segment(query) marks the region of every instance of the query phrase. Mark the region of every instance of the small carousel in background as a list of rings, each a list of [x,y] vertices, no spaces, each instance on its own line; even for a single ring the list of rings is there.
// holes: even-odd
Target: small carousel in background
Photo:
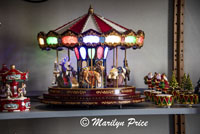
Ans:
[[[128,86],[127,81],[129,80],[130,70],[128,66],[127,55],[127,48],[136,49],[143,47],[144,36],[144,32],[140,30],[136,33],[132,30],[126,28],[112,21],[94,13],[94,9],[90,7],[86,14],[54,30],[47,33],[41,32],[38,35],[38,42],[41,49],[46,50],[55,49],[57,54],[57,59],[54,64],[54,73],[55,79],[53,82],[53,86],[48,88],[48,93],[43,95],[41,102],[48,104],[78,105],[107,105],[130,104],[144,101],[140,92],[136,92],[134,86]],[[108,53],[111,49],[113,53],[113,60],[112,69],[108,72],[106,71],[107,67],[106,62],[108,58]],[[77,71],[71,66],[70,55],[70,51],[74,51],[77,61]],[[67,56],[59,61],[59,51],[65,48],[67,48],[68,52]],[[119,48],[124,52],[124,61],[120,66],[118,62]]]
[[[9,70],[5,64],[3,64],[2,68],[0,71],[0,89],[1,93],[0,100],[0,111],[3,112],[12,112],[29,111],[30,109],[30,98],[24,97],[26,93],[26,85],[24,82],[28,80],[28,72],[22,72],[18,70],[15,69],[15,65],[11,65],[11,67]]]

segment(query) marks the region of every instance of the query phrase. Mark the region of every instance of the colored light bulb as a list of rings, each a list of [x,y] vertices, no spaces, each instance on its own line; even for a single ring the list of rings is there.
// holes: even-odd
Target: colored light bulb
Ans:
[[[97,36],[93,35],[90,35],[83,37],[83,42],[86,43],[91,43],[89,44],[95,43],[99,43],[100,42],[100,38]]]
[[[49,37],[45,40],[47,40],[47,44],[49,45],[53,45],[58,44],[58,39],[55,37]]]
[[[142,44],[144,40],[144,38],[143,37],[139,37],[138,39],[138,43]]]
[[[79,58],[79,52],[77,47],[75,47],[74,50],[77,60],[79,60],[80,56]]]
[[[95,48],[88,48],[88,55],[90,59],[93,59],[95,55]]]
[[[104,59],[106,59],[109,49],[107,46],[104,50]]]
[[[44,45],[44,39],[43,38],[39,38],[39,43],[40,45]]]
[[[112,35],[110,35],[106,37],[105,40],[106,43],[120,43],[121,39],[120,36]]]
[[[97,58],[100,59],[103,57],[103,51],[104,51],[103,47],[99,46],[97,49]]]
[[[80,52],[81,57],[84,61],[86,58],[86,51],[85,47],[81,47],[79,50]]]
[[[73,36],[65,36],[62,38],[62,42],[65,44],[74,44],[78,43],[78,41],[77,37]]]
[[[128,36],[126,37],[125,38],[125,42],[128,43],[136,43],[136,37],[134,36]]]

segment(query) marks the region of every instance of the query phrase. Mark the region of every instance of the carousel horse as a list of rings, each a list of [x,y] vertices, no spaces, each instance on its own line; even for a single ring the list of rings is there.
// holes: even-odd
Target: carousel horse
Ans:
[[[125,73],[126,75],[126,69],[120,66],[119,67],[115,68],[117,67],[113,67],[110,71],[108,77],[108,85],[111,86],[112,86],[113,82],[113,80],[119,79],[118,80],[118,86],[119,86],[123,85],[124,81],[125,77],[126,79]]]
[[[70,74],[69,69],[65,67],[65,65],[68,61],[68,57],[65,57],[61,62],[59,65],[61,66],[61,68],[60,75],[58,76],[56,81],[57,81],[59,87],[63,87],[70,88],[72,87],[72,84],[70,79],[70,75],[68,74]]]
[[[127,77],[129,82],[130,80],[130,68],[129,68],[127,60],[124,60],[124,67],[126,71],[125,75],[126,79]]]
[[[96,71],[102,75],[103,70],[104,72],[105,67],[103,66],[103,62],[101,61],[97,61],[95,65],[95,71]]]
[[[53,75],[54,73],[54,78],[52,82],[53,86],[55,84],[57,84],[57,77],[59,76],[60,72],[59,66],[56,60],[54,63],[54,68]]]
[[[20,88],[18,88],[18,96],[21,98],[23,98],[26,93],[26,84],[22,83],[22,87]]]
[[[120,66],[116,69],[118,69],[118,86],[124,85],[123,84],[126,77],[125,75],[126,73],[126,69]]]
[[[8,84],[6,84],[6,95],[7,99],[11,99],[9,98],[13,96],[11,89],[10,91],[10,85]]]
[[[108,79],[115,79],[113,80],[117,79],[118,75],[118,69],[115,67],[113,67],[110,71],[108,77]]]
[[[82,69],[84,70],[83,71],[82,74],[83,72],[82,76],[83,74],[82,78],[83,76],[82,83],[84,83],[84,81],[91,86],[92,86],[92,85],[97,87],[101,87],[101,77],[100,73],[99,73],[96,71],[92,71],[91,72],[90,67],[86,67]]]

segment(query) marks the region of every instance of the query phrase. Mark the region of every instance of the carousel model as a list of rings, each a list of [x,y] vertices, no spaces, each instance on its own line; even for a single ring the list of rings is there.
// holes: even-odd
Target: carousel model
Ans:
[[[93,8],[89,7],[88,13],[54,30],[47,33],[41,32],[38,35],[38,42],[41,49],[46,50],[55,49],[56,51],[57,59],[54,64],[54,76],[53,86],[48,88],[48,93],[43,95],[41,102],[48,104],[77,105],[116,105],[137,103],[145,100],[141,97],[141,93],[135,91],[135,86],[127,86],[127,80],[130,80],[130,70],[128,66],[127,56],[126,52],[128,48],[136,49],[143,47],[144,36],[144,32],[140,30],[137,33],[99,15],[95,14]],[[113,61],[112,68],[107,74],[106,67],[106,62],[108,53],[111,49],[113,53]],[[70,51],[74,51],[77,61],[77,72],[70,64]],[[68,48],[68,56],[67,56],[59,62],[58,51],[64,48]],[[122,66],[118,65],[118,51],[119,46],[123,52],[124,50],[124,62]]]
[[[3,66],[1,70],[0,71],[0,88],[1,92],[0,101],[0,111],[3,112],[12,112],[29,111],[30,109],[30,98],[24,97],[26,94],[26,85],[24,82],[28,80],[28,72],[20,72],[20,71],[15,69],[15,65],[11,65],[10,71],[4,63]],[[22,87],[19,87],[20,86]]]

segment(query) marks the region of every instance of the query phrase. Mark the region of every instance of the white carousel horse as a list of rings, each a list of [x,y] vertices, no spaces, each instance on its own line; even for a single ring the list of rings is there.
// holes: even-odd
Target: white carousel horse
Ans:
[[[11,95],[12,97],[13,95],[10,89],[10,85],[8,84],[6,84],[6,95],[7,99],[10,99]]]
[[[22,87],[20,88],[18,88],[18,96],[21,98],[23,98],[26,93],[26,84],[22,83]]]

